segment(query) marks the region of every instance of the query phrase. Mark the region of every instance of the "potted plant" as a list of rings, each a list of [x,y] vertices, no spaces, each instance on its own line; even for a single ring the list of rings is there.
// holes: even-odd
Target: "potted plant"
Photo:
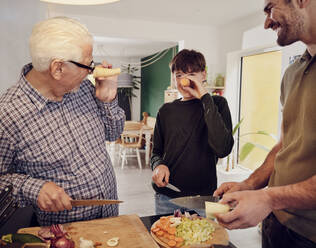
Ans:
[[[135,90],[139,90],[139,88],[141,81],[141,77],[136,75],[136,73],[139,69],[138,67],[134,67],[129,64],[126,66],[121,66],[122,68],[122,72],[118,77],[118,96],[119,106],[123,108],[125,112],[126,116],[126,120],[130,120],[131,118],[131,101],[132,97],[136,97]]]
[[[216,76],[215,81],[215,87],[224,87],[225,80],[224,76],[220,73],[219,72]]]
[[[246,142],[241,148],[239,156],[237,160],[242,161],[244,161],[247,157],[254,149],[254,148],[258,148],[268,152],[270,151],[270,148],[260,144],[251,142]],[[265,131],[256,131],[254,132],[250,132],[242,134],[239,135],[239,142],[244,136],[251,135],[263,135],[271,137],[276,143],[278,138],[274,137],[276,136]],[[234,147],[231,154],[227,156],[227,162],[226,171],[229,171],[230,163],[230,156],[232,157],[231,162],[232,169],[234,169],[235,164],[235,160],[234,152],[235,154],[235,150]],[[234,137],[235,135],[243,121],[243,117],[235,126],[232,132],[232,133]]]

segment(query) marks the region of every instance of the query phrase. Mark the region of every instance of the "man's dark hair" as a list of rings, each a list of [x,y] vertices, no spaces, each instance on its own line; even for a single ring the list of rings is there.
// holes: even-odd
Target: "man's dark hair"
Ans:
[[[172,73],[175,71],[181,71],[185,73],[192,72],[198,72],[205,71],[206,65],[205,59],[202,53],[198,52],[194,50],[183,49],[174,57],[170,63],[170,68]]]

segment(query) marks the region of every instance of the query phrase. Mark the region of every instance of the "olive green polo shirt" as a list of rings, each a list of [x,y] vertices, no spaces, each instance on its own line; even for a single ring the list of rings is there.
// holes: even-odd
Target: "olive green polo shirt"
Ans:
[[[282,148],[276,156],[274,170],[270,178],[269,187],[276,186],[280,186],[298,183],[308,179],[316,174],[316,62],[315,64],[316,57],[311,57],[307,50],[303,55],[292,64],[286,71],[281,83],[281,102],[283,106],[283,137]],[[286,209],[281,211],[274,211],[275,215],[280,222],[289,228],[316,243],[316,210],[304,210]]]

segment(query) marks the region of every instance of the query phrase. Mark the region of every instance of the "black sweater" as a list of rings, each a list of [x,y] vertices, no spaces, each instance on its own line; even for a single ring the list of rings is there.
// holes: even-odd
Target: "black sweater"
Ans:
[[[207,94],[200,99],[195,99],[187,101],[175,100],[174,102],[164,104],[160,109],[157,115],[155,130],[154,129],[153,151],[151,159],[151,166],[153,171],[157,165],[163,164],[169,167],[170,173],[169,182],[182,190],[178,193],[167,188],[159,188],[153,182],[153,187],[155,191],[170,197],[176,197],[188,195],[210,195],[217,187],[216,164],[218,159],[226,156],[231,152],[234,142],[232,134],[232,125],[230,111],[226,99],[219,96],[211,96]]]

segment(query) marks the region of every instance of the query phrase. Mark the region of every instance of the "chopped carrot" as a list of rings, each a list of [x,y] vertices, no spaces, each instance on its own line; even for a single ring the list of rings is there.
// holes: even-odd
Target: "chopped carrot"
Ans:
[[[168,233],[172,235],[174,235],[176,232],[176,228],[175,227],[172,227],[168,228]]]
[[[180,242],[178,243],[177,241],[176,246],[178,248],[182,246],[182,242]]]
[[[161,236],[165,233],[163,231],[159,231],[155,234],[157,234],[157,236]]]
[[[165,231],[168,231],[169,228],[168,225],[162,225],[161,229]]]
[[[163,216],[164,217],[160,217],[160,221],[161,223],[165,223],[169,221],[167,217]]]
[[[177,241],[171,240],[167,243],[170,247],[172,247],[176,246],[177,243],[175,242]]]
[[[175,236],[173,235],[169,235],[169,239],[171,240],[175,240]]]
[[[156,232],[160,231],[160,228],[156,227],[158,228],[154,228],[153,227],[152,232],[156,233]]]
[[[178,242],[183,242],[183,238],[181,237],[175,237],[175,241]]]
[[[157,223],[156,226],[157,227],[161,229],[162,229],[162,225],[159,223]]]
[[[164,233],[163,237],[167,238],[168,240],[169,238],[169,234],[165,232]]]

